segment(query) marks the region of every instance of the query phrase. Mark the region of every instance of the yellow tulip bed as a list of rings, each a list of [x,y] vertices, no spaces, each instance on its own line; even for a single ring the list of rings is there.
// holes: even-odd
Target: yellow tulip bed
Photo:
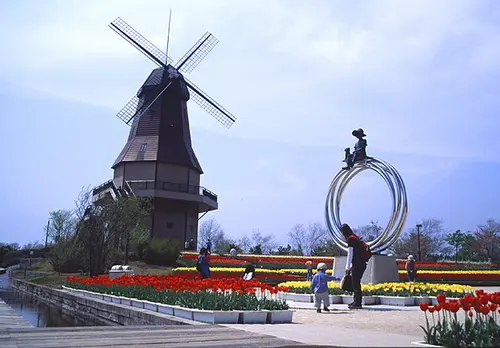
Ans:
[[[451,281],[500,281],[500,270],[421,270],[417,269],[417,280],[426,281],[438,281],[442,280]],[[399,270],[399,276],[400,280],[407,280],[407,272],[404,270]]]
[[[468,293],[473,293],[473,288],[469,286],[453,284],[441,284],[419,283],[420,282],[410,283],[406,282],[402,283],[395,282],[393,283],[382,283],[374,285],[370,284],[362,284],[362,291],[365,296],[389,296],[412,297],[433,297],[438,294],[445,294],[449,297],[460,297]],[[298,293],[307,294],[312,293],[310,289],[310,282],[306,281],[289,281],[278,284],[279,286],[288,288],[290,293]],[[351,294],[339,288],[339,283],[329,282],[328,285],[330,295],[338,295]]]
[[[418,274],[440,274],[461,275],[500,275],[500,270],[473,270],[469,271],[461,270],[442,270],[444,271],[438,270],[417,270]],[[407,272],[404,270],[397,271],[401,274],[405,274]]]

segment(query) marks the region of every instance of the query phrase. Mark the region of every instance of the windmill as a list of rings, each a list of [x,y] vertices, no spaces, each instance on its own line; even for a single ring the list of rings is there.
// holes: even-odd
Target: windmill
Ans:
[[[181,59],[174,66],[168,54],[163,52],[125,22],[118,17],[108,25],[112,29],[157,65],[137,92],[123,108],[118,112],[117,117],[131,127],[127,142],[112,166],[114,173],[113,179],[93,189],[93,201],[97,204],[104,199],[117,197],[126,194],[153,198],[153,210],[149,224],[152,237],[176,239],[181,245],[191,239],[197,240],[199,214],[218,209],[218,196],[200,185],[200,175],[204,173],[192,148],[187,109],[187,100],[191,99],[224,125],[229,128],[236,119],[233,115],[183,75],[193,71],[215,46],[219,42],[210,32],[205,33]]]

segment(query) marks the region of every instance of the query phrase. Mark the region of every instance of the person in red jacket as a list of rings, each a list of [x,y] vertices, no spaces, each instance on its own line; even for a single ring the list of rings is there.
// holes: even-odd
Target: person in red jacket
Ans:
[[[353,298],[353,302],[348,305],[349,309],[362,309],[362,302],[361,279],[366,269],[367,265],[363,246],[358,236],[355,235],[348,224],[343,224],[340,230],[347,242],[348,248],[348,252],[346,264],[346,274],[350,274],[352,278]]]
[[[416,263],[413,255],[409,255],[408,258],[408,260],[405,265],[405,268],[407,272],[409,282],[415,282],[416,276],[416,271],[417,271],[416,267]]]

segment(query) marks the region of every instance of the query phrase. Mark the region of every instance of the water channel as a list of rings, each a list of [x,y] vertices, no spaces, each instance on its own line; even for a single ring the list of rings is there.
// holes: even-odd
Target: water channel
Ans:
[[[22,317],[29,321],[29,323],[35,327],[60,327],[83,326],[94,326],[98,324],[83,319],[67,315],[56,309],[40,302],[33,298],[17,291],[12,288],[7,273],[0,275],[0,298],[4,301]]]

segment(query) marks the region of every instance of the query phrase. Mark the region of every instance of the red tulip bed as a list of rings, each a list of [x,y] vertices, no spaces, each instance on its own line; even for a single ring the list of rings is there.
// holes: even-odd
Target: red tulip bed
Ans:
[[[500,292],[492,293],[487,293],[482,290],[477,290],[475,295],[468,294],[459,299],[447,299],[445,294],[436,295],[437,305],[431,306],[427,303],[420,303],[420,309],[425,312],[426,324],[426,328],[422,327],[425,334],[425,343],[448,347],[500,347],[500,327],[499,318]]]
[[[299,256],[277,255],[262,255],[240,254],[234,259],[226,255],[211,255],[211,265],[218,267],[228,267],[238,265],[244,267],[251,264],[267,269],[301,268],[305,268],[305,262],[312,258],[313,265],[316,265],[321,262],[326,263],[329,268],[333,268],[334,257],[317,257]],[[191,252],[182,252],[180,258],[186,261],[195,263],[199,253]]]
[[[228,278],[224,279],[186,279],[178,275],[160,276],[143,276],[139,275],[129,276],[125,275],[112,280],[107,276],[98,276],[90,278],[71,276],[67,278],[65,286],[69,288],[83,290],[110,295],[131,298],[169,305],[206,310],[220,310],[224,311],[241,310],[255,311],[260,310],[281,310],[288,309],[288,305],[283,301],[278,299],[276,295],[279,292],[288,292],[287,288],[270,286],[256,280],[246,281]],[[264,293],[272,295],[266,297]]]

